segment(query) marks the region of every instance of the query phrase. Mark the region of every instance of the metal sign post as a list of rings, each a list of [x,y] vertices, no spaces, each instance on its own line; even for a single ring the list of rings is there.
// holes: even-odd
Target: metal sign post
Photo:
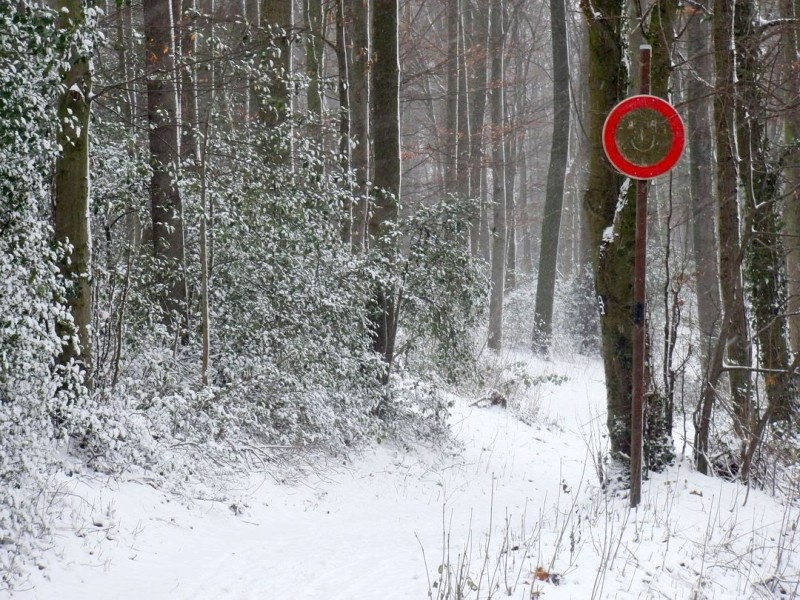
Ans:
[[[646,257],[648,180],[668,172],[679,160],[685,146],[685,128],[675,108],[663,99],[650,95],[651,46],[641,45],[640,94],[630,97],[616,105],[609,114],[603,127],[603,145],[610,162],[621,173],[636,180],[633,341],[631,427],[630,506],[637,507],[641,499],[643,441],[643,409],[645,386]]]
[[[633,381],[631,417],[630,507],[637,507],[641,498],[643,441],[643,411],[645,376],[645,322],[646,286],[645,282],[646,264],[648,180],[636,179],[635,247],[634,270],[634,329],[632,375]],[[640,89],[641,94],[650,94],[650,78],[651,46],[641,46]]]

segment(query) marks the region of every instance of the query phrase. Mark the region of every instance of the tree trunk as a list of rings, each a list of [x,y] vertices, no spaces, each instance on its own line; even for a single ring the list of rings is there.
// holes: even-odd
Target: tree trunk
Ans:
[[[588,220],[596,293],[601,312],[601,337],[607,393],[607,420],[611,452],[630,457],[632,377],[633,297],[632,293],[634,244],[634,205],[621,194],[623,177],[616,173],[607,162],[602,145],[602,130],[607,113],[626,95],[628,87],[628,72],[625,63],[625,44],[622,25],[624,12],[622,0],[604,0],[597,2],[582,0],[581,6],[588,25],[589,65],[588,135],[589,171],[584,198],[585,214]]]
[[[171,7],[170,3],[156,0],[144,0],[144,25],[147,79],[147,96],[149,131],[149,145],[152,173],[150,185],[150,197],[157,292],[162,312],[162,320],[172,332],[186,326],[186,288],[183,216],[182,200],[176,183],[179,166],[179,147],[177,113],[177,96],[174,82],[173,51],[174,46]]]
[[[518,194],[519,202],[519,218],[517,225],[520,232],[519,244],[521,251],[521,270],[526,276],[531,277],[533,272],[532,245],[533,241],[532,226],[532,203],[530,195],[527,154],[524,143],[517,154],[517,161],[519,176]]]
[[[180,150],[182,163],[188,160],[198,161],[198,107],[196,78],[197,72],[196,67],[197,33],[192,16],[197,9],[196,0],[183,0],[179,26],[175,30],[179,36],[181,61],[180,76],[181,132]]]
[[[466,35],[465,18],[463,11],[465,0],[457,0],[459,12],[458,25],[458,40],[459,44],[458,63],[458,106],[457,117],[458,125],[457,140],[456,177],[457,181],[456,192],[461,198],[475,198],[471,185],[472,181],[469,174],[471,141],[470,134],[470,108],[469,103],[470,95],[468,71],[469,67],[468,52]],[[470,235],[467,229],[465,239]]]
[[[356,252],[364,249],[366,238],[367,205],[369,196],[370,166],[370,132],[369,113],[370,91],[369,87],[370,77],[370,65],[369,6],[367,0],[352,0],[352,24],[353,38],[352,63],[350,90],[351,97],[350,101],[351,131],[354,144],[352,151],[352,167],[355,171],[356,185],[356,196],[354,200],[352,215],[352,247]]]
[[[517,139],[512,117],[506,120],[504,136],[504,169],[505,179],[506,213],[505,227],[506,231],[506,250],[505,287],[504,294],[515,290],[517,285],[516,274],[516,210],[515,193],[516,171],[516,155]]]
[[[458,104],[459,100],[458,87],[459,72],[458,45],[459,0],[447,0],[447,68],[445,152],[444,160],[445,164],[445,187],[444,194],[455,193],[458,185],[457,174],[458,130]]]
[[[736,131],[735,82],[735,55],[733,47],[734,0],[715,0],[713,26],[716,91],[714,99],[714,111],[717,154],[717,184],[719,236],[720,283],[724,317],[729,323],[727,329],[730,337],[724,341],[727,347],[728,362],[742,367],[750,367],[750,351],[741,268],[743,257],[740,238],[740,226],[738,186],[739,176]],[[733,369],[729,375],[735,425],[739,439],[745,439],[746,429],[751,421],[750,388],[749,373],[744,370]]]
[[[479,1],[471,10],[472,19],[469,39],[470,47],[470,57],[469,64],[474,65],[470,73],[471,100],[470,105],[470,156],[469,169],[470,189],[473,196],[481,199],[480,208],[473,214],[470,232],[470,247],[472,256],[478,256],[481,247],[486,248],[487,244],[481,246],[482,220],[486,212],[486,190],[484,184],[484,146],[485,142],[484,127],[487,93],[488,44],[490,20],[489,16],[490,6],[488,2]]]
[[[339,126],[339,154],[342,171],[347,172],[351,167],[351,139],[352,131],[350,90],[352,86],[351,63],[349,59],[347,50],[348,44],[346,23],[348,16],[347,8],[353,6],[343,0],[337,0],[335,7],[336,13],[336,50],[338,74]],[[344,244],[352,244],[354,248],[362,249],[364,245],[363,237],[357,242],[357,226],[354,226],[354,203],[346,201],[343,207],[343,215],[341,229],[341,239]]]
[[[790,361],[786,323],[782,316],[786,311],[786,289],[782,271],[784,256],[780,226],[781,216],[778,209],[780,197],[780,168],[769,156],[770,152],[764,124],[766,115],[766,100],[760,87],[763,83],[760,49],[760,35],[757,31],[757,12],[754,0],[736,0],[734,32],[737,61],[737,96],[740,100],[742,109],[737,112],[737,134],[741,143],[740,172],[742,177],[744,208],[752,238],[745,246],[746,277],[758,345],[761,366],[769,371],[764,379],[770,415],[773,422],[789,423],[793,412],[791,397],[792,387],[787,380]],[[750,415],[751,420],[746,422],[748,432],[752,432],[754,415]]]
[[[393,238],[387,235],[387,229],[397,221],[401,184],[399,89],[399,59],[398,0],[374,0],[372,16],[373,45],[371,111],[374,135],[374,168],[375,172],[373,202],[368,228],[370,244],[378,248],[391,259],[395,251]],[[397,323],[396,304],[393,290],[379,289],[376,296],[375,333],[374,349],[382,356],[386,366],[383,383],[387,382],[394,354],[394,346]]]
[[[570,125],[569,60],[567,41],[565,0],[550,0],[551,32],[553,63],[553,131],[546,189],[546,194],[540,241],[539,264],[534,318],[533,349],[540,354],[547,354],[552,334],[553,302],[559,238],[569,146]]]
[[[59,358],[64,364],[73,359],[82,363],[86,373],[87,384],[91,381],[92,351],[90,326],[92,317],[92,248],[89,207],[90,202],[89,153],[90,97],[92,81],[90,57],[84,49],[73,47],[70,53],[70,63],[63,79],[65,92],[59,97],[58,118],[61,127],[57,135],[61,152],[56,162],[54,184],[54,233],[56,242],[70,244],[71,250],[61,266],[62,275],[71,285],[67,298],[67,304],[73,317],[79,345],[65,344]],[[72,31],[83,26],[85,15],[82,0],[58,0],[59,15],[58,28],[64,31]],[[59,331],[62,336],[68,332]]]
[[[687,126],[689,131],[690,185],[691,189],[692,217],[691,221],[695,270],[698,318],[704,374],[708,374],[708,362],[711,358],[711,347],[719,334],[721,314],[721,304],[717,258],[718,250],[716,235],[716,213],[714,206],[712,161],[708,160],[713,150],[710,120],[710,104],[708,99],[712,90],[709,85],[713,77],[713,57],[710,46],[710,32],[704,9],[692,7],[686,9],[688,15],[687,32],[690,64],[694,68],[687,81]]]
[[[315,140],[322,142],[323,131],[322,126],[323,98],[321,86],[322,77],[321,68],[323,61],[323,35],[322,26],[323,22],[322,15],[322,0],[305,0],[305,18],[307,30],[305,37],[306,48],[305,46],[306,73],[308,80],[308,86],[306,93],[308,111],[312,120],[309,127],[309,135]]]
[[[796,354],[800,353],[800,110],[798,110],[798,90],[800,90],[800,57],[798,53],[798,37],[796,27],[789,26],[784,29],[782,34],[783,56],[783,78],[782,93],[785,104],[784,143],[787,149],[784,161],[785,195],[783,219],[786,256],[786,273],[788,289],[787,311],[789,315],[789,331],[792,351]],[[782,18],[793,19],[797,17],[794,0],[780,0]]]
[[[503,303],[506,259],[506,191],[504,137],[503,133],[504,125],[503,36],[503,0],[492,0],[490,20],[491,73],[490,77],[491,103],[491,124],[493,199],[491,279],[489,314],[488,347],[496,351],[502,349],[503,323]]]
[[[270,74],[272,81],[268,91],[268,97],[259,99],[261,119],[267,127],[273,127],[286,121],[292,110],[291,76],[292,72],[292,45],[294,20],[293,5],[293,0],[262,0],[261,12],[263,25],[272,33],[272,41],[278,50],[280,55],[274,60],[274,65]],[[291,157],[291,138],[280,153],[286,158]]]

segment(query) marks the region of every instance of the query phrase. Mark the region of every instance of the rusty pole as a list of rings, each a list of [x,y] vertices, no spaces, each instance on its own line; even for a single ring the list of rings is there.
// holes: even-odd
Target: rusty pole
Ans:
[[[631,422],[631,462],[630,485],[630,507],[637,507],[641,499],[643,439],[643,410],[645,375],[645,344],[646,288],[645,280],[646,266],[647,220],[648,180],[636,179],[635,249],[634,270],[634,300],[633,379]],[[651,47],[643,44],[640,48],[640,94],[650,94],[650,77]]]

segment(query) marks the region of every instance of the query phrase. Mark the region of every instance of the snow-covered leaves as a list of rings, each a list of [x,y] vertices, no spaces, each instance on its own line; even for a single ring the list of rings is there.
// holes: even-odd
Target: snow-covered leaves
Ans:
[[[55,364],[62,342],[56,324],[69,325],[70,316],[60,303],[67,293],[57,267],[58,249],[53,248],[47,215],[49,210],[49,172],[57,150],[53,134],[56,128],[53,99],[57,92],[65,45],[54,26],[54,13],[34,3],[0,1],[0,502],[0,531],[4,532],[0,550],[0,587],[9,584],[18,574],[16,561],[47,528],[40,501],[47,476],[55,462],[54,440],[63,437],[68,414],[79,402],[72,390],[80,375],[75,370]]]

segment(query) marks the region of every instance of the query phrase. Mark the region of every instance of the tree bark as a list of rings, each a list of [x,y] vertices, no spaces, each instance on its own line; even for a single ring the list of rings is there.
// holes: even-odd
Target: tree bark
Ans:
[[[786,147],[784,174],[785,181],[784,224],[786,259],[786,273],[788,289],[787,310],[789,317],[789,330],[791,349],[795,354],[800,353],[800,110],[798,106],[798,90],[800,90],[800,55],[798,55],[798,37],[796,25],[784,28],[781,42],[783,46],[783,62],[781,66],[783,73],[782,95],[785,104],[784,133],[784,143]],[[795,19],[797,15],[794,0],[780,0],[781,16],[786,19]]]
[[[633,298],[632,290],[634,254],[634,206],[621,192],[624,178],[613,170],[607,161],[602,146],[602,131],[607,113],[626,95],[628,88],[628,73],[625,63],[625,44],[622,25],[624,10],[622,0],[604,0],[597,2],[582,0],[581,7],[587,22],[589,50],[589,88],[587,132],[589,149],[589,170],[584,198],[584,210],[588,221],[596,294],[601,312],[601,338],[607,393],[607,420],[611,452],[623,456],[630,456],[632,376]]]
[[[262,0],[261,10],[262,20],[262,25],[271,31],[271,40],[279,52],[270,75],[272,81],[268,91],[268,97],[259,97],[261,121],[268,127],[274,127],[286,121],[292,110],[291,76],[293,63],[292,58],[292,45],[294,21],[293,0]],[[291,157],[291,138],[287,143],[288,148],[283,148],[281,153],[285,159]]]
[[[553,132],[546,188],[546,194],[540,241],[539,264],[534,318],[533,349],[540,354],[547,354],[552,334],[553,302],[559,238],[569,147],[570,126],[569,61],[567,41],[565,0],[549,0],[550,7],[553,66]]]
[[[481,248],[486,248],[488,244],[481,245],[482,228],[481,224],[486,212],[486,190],[484,184],[484,146],[485,142],[484,127],[487,93],[488,46],[490,21],[489,17],[490,7],[489,2],[479,1],[471,9],[472,20],[469,38],[470,46],[470,64],[474,65],[470,73],[470,89],[471,93],[470,112],[470,156],[469,169],[470,189],[473,196],[481,199],[479,209],[473,214],[470,230],[470,248],[472,256],[477,257]]]
[[[742,179],[744,207],[749,232],[752,238],[745,246],[745,271],[761,366],[771,372],[764,378],[768,405],[772,422],[790,423],[793,414],[792,387],[787,381],[790,362],[786,321],[782,316],[786,311],[786,288],[782,271],[784,258],[783,241],[780,230],[781,216],[778,209],[780,197],[780,167],[770,157],[770,150],[765,128],[763,124],[766,120],[766,99],[761,90],[763,81],[760,51],[761,37],[757,29],[757,9],[753,0],[736,0],[734,26],[735,45],[737,60],[737,96],[741,104],[741,110],[737,111],[737,134],[740,141],[740,171]],[[746,422],[748,434],[753,431],[755,415],[749,415],[750,420]]]
[[[458,48],[459,0],[447,0],[447,68],[445,152],[444,160],[445,164],[445,187],[444,194],[455,193],[458,186],[457,164],[458,144],[458,108],[459,98],[458,89],[459,71]]]
[[[692,214],[691,220],[699,328],[701,337],[701,349],[704,365],[703,372],[707,375],[712,346],[719,335],[721,312],[721,304],[717,258],[716,213],[714,209],[713,173],[712,164],[708,157],[713,155],[709,97],[712,90],[709,84],[713,79],[713,57],[710,45],[710,29],[703,8],[690,7],[686,9],[688,13],[687,33],[690,65],[694,68],[687,81],[687,125],[689,132],[690,179]]]
[[[337,0],[335,7],[336,15],[336,51],[338,75],[339,125],[339,142],[338,146],[341,170],[346,173],[351,167],[351,140],[352,132],[351,109],[352,69],[347,49],[348,45],[348,31],[346,24],[348,17],[348,8],[353,6],[343,0]],[[363,230],[361,239],[357,241],[358,227],[354,225],[354,203],[346,201],[343,207],[343,215],[341,229],[341,239],[344,244],[352,244],[354,249],[363,249],[364,245]]]
[[[740,237],[740,210],[738,189],[739,175],[736,129],[735,78],[735,55],[733,43],[734,0],[714,0],[713,30],[716,83],[716,93],[714,99],[714,112],[717,155],[717,185],[719,236],[719,264],[721,295],[725,320],[730,321],[727,329],[730,338],[723,340],[727,347],[728,361],[737,366],[750,367],[750,348],[742,276],[743,255]],[[739,439],[745,439],[747,425],[751,422],[750,386],[749,373],[741,369],[735,369],[729,372],[729,377],[735,425]]]
[[[372,16],[372,34],[373,45],[371,111],[374,135],[374,188],[372,208],[368,226],[370,244],[378,249],[391,259],[395,251],[393,237],[387,236],[388,230],[398,219],[398,204],[401,192],[400,122],[399,101],[399,59],[398,0],[374,0]],[[397,323],[396,304],[393,290],[379,289],[376,296],[375,335],[374,348],[382,357],[387,366],[382,382],[387,383],[394,354],[394,346]]]
[[[70,64],[63,78],[65,92],[59,97],[58,118],[61,125],[57,139],[62,150],[56,162],[54,185],[54,235],[57,242],[71,245],[71,250],[61,265],[62,274],[72,287],[68,291],[67,304],[73,317],[79,345],[64,344],[60,358],[64,364],[73,358],[84,365],[87,384],[91,382],[92,362],[91,324],[92,314],[92,244],[90,226],[89,130],[91,109],[90,102],[92,79],[90,56],[76,46],[70,50]],[[82,0],[59,0],[57,7],[59,11],[58,27],[63,31],[74,31],[84,25],[85,15]],[[60,331],[62,338],[68,332]]]
[[[491,70],[490,80],[491,100],[491,123],[493,203],[491,282],[489,313],[488,348],[497,351],[501,350],[503,339],[503,305],[506,259],[506,193],[504,131],[504,111],[503,48],[504,44],[503,19],[503,0],[491,0],[490,26]]]
[[[370,50],[369,5],[367,0],[352,0],[352,28],[353,34],[352,55],[350,115],[352,139],[354,143],[352,151],[352,167],[355,171],[356,185],[356,196],[354,200],[352,215],[352,247],[356,252],[364,249],[366,241],[367,208],[369,195],[370,167],[370,128],[369,117],[370,87]]]
[[[517,225],[520,232],[519,246],[521,250],[521,261],[519,262],[521,270],[527,277],[532,277],[533,273],[532,242],[534,238],[532,230],[532,204],[530,193],[527,152],[523,143],[517,154],[517,167],[519,174],[518,196],[519,200],[519,218]]]
[[[321,85],[322,77],[321,68],[323,61],[323,35],[322,0],[305,0],[305,18],[307,30],[305,37],[305,45],[306,74],[308,78],[308,86],[306,93],[308,111],[313,120],[309,127],[309,134],[315,140],[322,142],[323,131],[322,127],[323,97]]]
[[[149,145],[152,173],[150,185],[150,197],[157,292],[162,312],[162,321],[173,332],[186,326],[186,292],[183,211],[182,202],[177,183],[177,175],[180,163],[177,112],[177,94],[175,85],[173,60],[174,48],[171,3],[155,0],[144,0],[144,25],[147,79],[147,97],[149,129]]]
[[[176,29],[180,46],[181,65],[179,70],[180,74],[181,135],[180,145],[181,159],[183,163],[189,160],[198,161],[198,104],[196,80],[197,72],[196,67],[197,35],[193,15],[197,9],[197,0],[183,0],[181,11],[179,15],[180,21]]]
[[[505,285],[504,294],[515,290],[517,285],[516,272],[517,257],[516,252],[516,196],[515,192],[516,174],[516,158],[517,136],[513,122],[515,118],[506,116],[506,123],[504,127],[504,164],[506,207],[505,227],[506,231],[506,250]]]

